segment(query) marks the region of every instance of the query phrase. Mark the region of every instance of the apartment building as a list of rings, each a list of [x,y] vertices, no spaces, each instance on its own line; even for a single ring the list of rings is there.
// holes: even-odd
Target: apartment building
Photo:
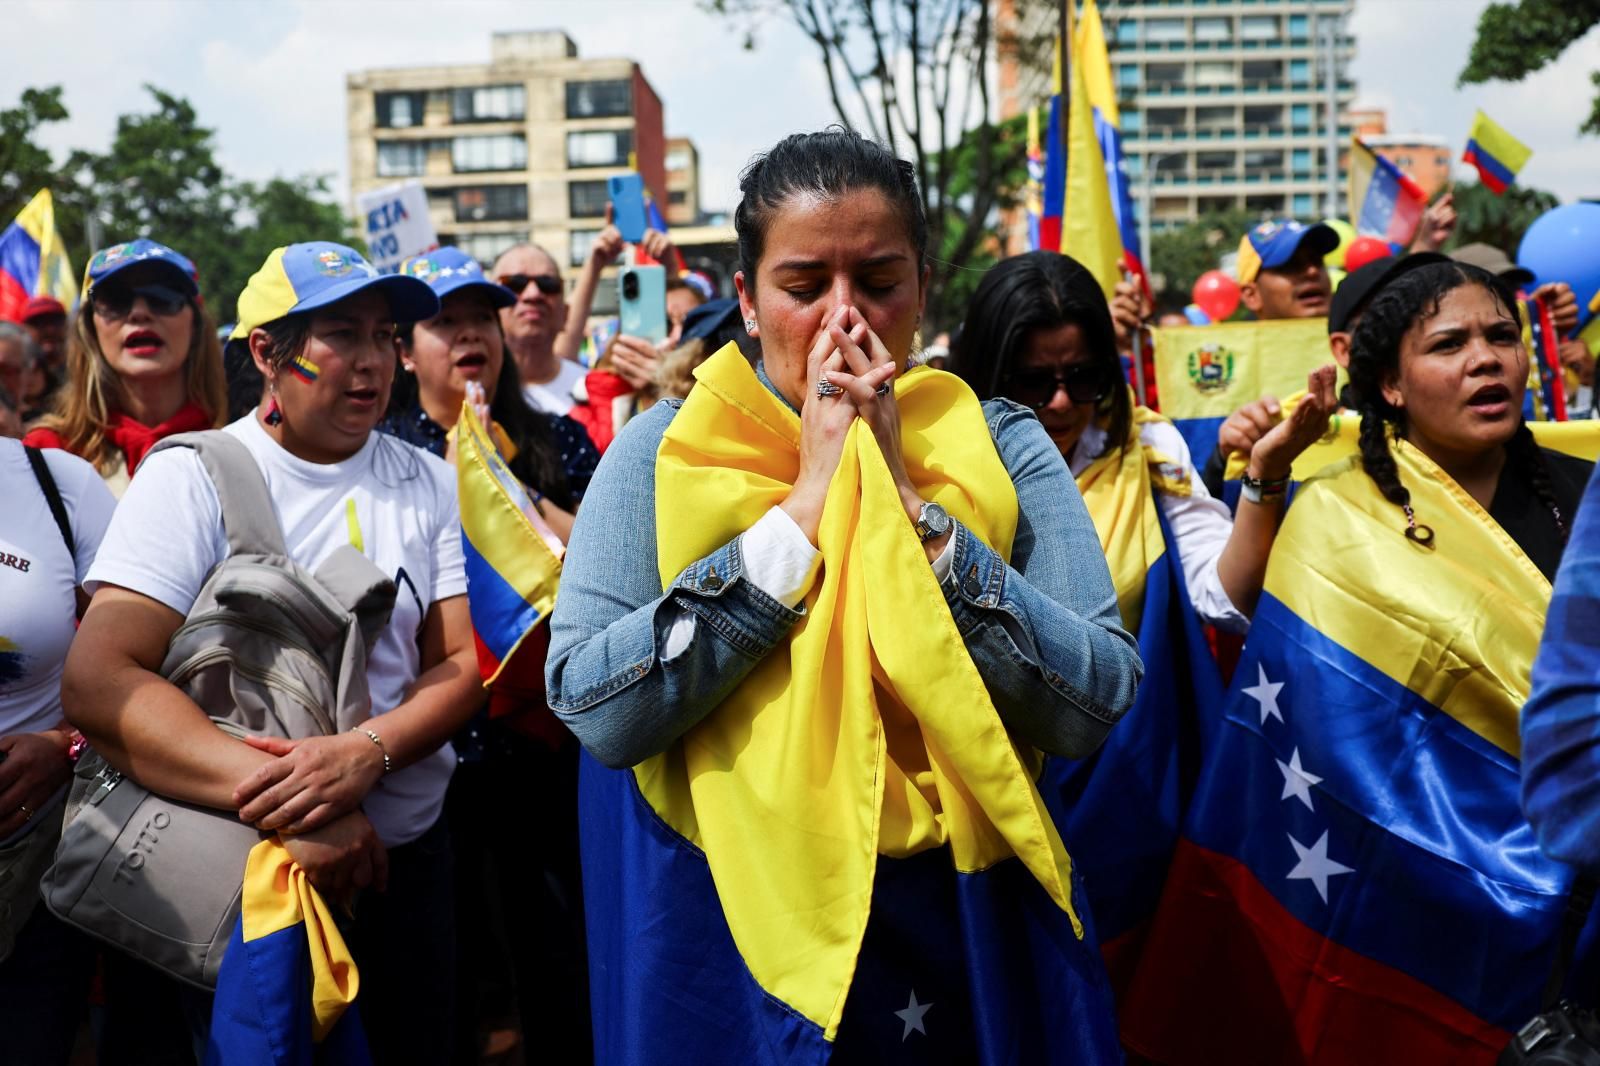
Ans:
[[[430,215],[442,242],[459,246],[487,264],[513,243],[530,239],[548,249],[564,265],[570,284],[603,224],[608,177],[637,167],[657,202],[670,205],[662,103],[635,62],[627,58],[581,58],[573,41],[562,31],[494,33],[487,64],[376,69],[347,76],[348,141],[352,196],[406,179],[421,180],[428,193]],[[615,286],[601,285],[594,312],[614,312]]]

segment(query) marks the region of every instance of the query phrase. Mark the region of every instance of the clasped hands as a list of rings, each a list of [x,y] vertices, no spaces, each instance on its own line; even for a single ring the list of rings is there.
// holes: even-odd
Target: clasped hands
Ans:
[[[891,386],[899,368],[885,346],[856,307],[843,304],[825,320],[807,356],[806,390],[802,406],[798,474],[790,495],[780,504],[811,542],[816,545],[823,508],[851,426],[858,418],[869,427],[888,468],[908,517],[915,522],[923,502],[906,469],[902,451],[899,408]],[[818,395],[818,382],[827,382],[841,390],[831,395]],[[937,545],[928,545],[932,555],[944,546],[942,537]]]

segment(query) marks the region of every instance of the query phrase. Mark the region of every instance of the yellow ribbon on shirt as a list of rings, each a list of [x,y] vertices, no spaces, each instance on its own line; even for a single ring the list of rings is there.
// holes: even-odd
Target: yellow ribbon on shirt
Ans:
[[[1008,734],[970,657],[870,429],[858,420],[850,429],[824,508],[818,539],[822,565],[799,622],[723,702],[665,753],[634,768],[642,795],[670,826],[704,851],[734,941],[752,974],[766,991],[835,1037],[866,926],[878,856],[902,857],[948,844],[959,871],[980,871],[1016,855],[1082,933],[1070,895],[1070,860],[1034,784],[1040,758]],[[800,420],[729,344],[696,370],[698,383],[660,441],[655,470],[658,565],[664,588],[686,568],[727,544],[787,496],[798,474]],[[905,464],[922,497],[941,504],[974,535],[1008,558],[1017,520],[1017,499],[976,397],[952,374],[919,368],[897,382]]]

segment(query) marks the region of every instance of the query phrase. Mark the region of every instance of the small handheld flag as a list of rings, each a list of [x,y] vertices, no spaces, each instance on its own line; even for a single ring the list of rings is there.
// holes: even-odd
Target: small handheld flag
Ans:
[[[1349,202],[1352,219],[1358,232],[1381,237],[1392,244],[1407,245],[1413,237],[1427,205],[1428,196],[1418,183],[1390,161],[1380,156],[1357,138],[1352,140],[1349,180]]]
[[[1476,113],[1462,159],[1476,168],[1484,185],[1498,196],[1503,194],[1532,155],[1532,151],[1479,109]]]
[[[75,304],[78,294],[74,273],[66,255],[65,246],[56,227],[52,194],[46,189],[36,194],[0,234],[0,320],[16,320],[30,297],[41,295],[53,296],[69,309]]]

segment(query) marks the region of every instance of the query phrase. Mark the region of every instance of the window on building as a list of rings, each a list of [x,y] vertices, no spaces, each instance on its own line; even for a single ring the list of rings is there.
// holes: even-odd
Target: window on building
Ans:
[[[1274,41],[1279,35],[1279,22],[1276,16],[1245,15],[1240,20],[1240,38],[1246,41]]]
[[[631,84],[627,79],[616,80],[568,82],[566,86],[566,117],[570,119],[628,116],[632,114]]]
[[[1218,87],[1233,85],[1237,79],[1237,68],[1235,62],[1225,60],[1221,61],[1202,61],[1194,63],[1194,83],[1199,86]]]
[[[487,269],[509,248],[528,239],[528,232],[516,231],[452,235],[440,234],[440,243],[457,247],[471,256]]]
[[[457,222],[467,222],[524,219],[528,217],[528,192],[526,184],[459,187],[454,190],[454,217]]]
[[[1311,65],[1309,60],[1301,59],[1291,59],[1289,63],[1289,80],[1291,85],[1300,86],[1309,85],[1311,78]]]
[[[1246,151],[1243,158],[1243,163],[1246,170],[1251,172],[1267,170],[1272,171],[1281,171],[1284,166],[1284,154],[1282,150],[1259,149]]]
[[[1136,64],[1118,64],[1117,69],[1117,87],[1125,89],[1135,89],[1140,85],[1139,69]]]
[[[668,192],[668,201],[669,205],[679,206],[684,205],[688,202],[688,194],[687,190],[677,189],[670,189]]]
[[[384,177],[418,176],[424,174],[428,145],[427,141],[378,141],[377,146],[377,176]]]
[[[424,112],[425,94],[420,92],[380,92],[375,94],[376,123],[379,128],[406,128],[421,124]]]
[[[453,89],[452,94],[452,120],[456,123],[514,120],[525,118],[525,86],[514,84],[506,85]]]
[[[1184,65],[1180,63],[1151,63],[1146,65],[1145,72],[1145,78],[1147,83],[1152,86],[1179,86],[1185,83],[1185,72]]]
[[[1281,80],[1283,75],[1283,64],[1281,60],[1258,60],[1246,59],[1241,64],[1240,71],[1241,79],[1246,83],[1272,82]]]
[[[571,267],[581,267],[586,263],[594,242],[600,231],[596,230],[572,230],[569,235],[570,254],[569,259]],[[601,288],[609,287],[602,284]]]
[[[1226,42],[1232,39],[1231,19],[1224,17],[1196,17],[1193,22],[1193,39],[1197,42]]]
[[[1247,105],[1243,110],[1243,123],[1247,129],[1259,129],[1282,126],[1284,119],[1284,113],[1281,105]]]
[[[1147,44],[1162,45],[1170,43],[1187,43],[1188,31],[1182,18],[1151,18],[1144,21],[1145,33],[1144,39]]]
[[[1184,127],[1187,123],[1186,111],[1182,108],[1149,108],[1148,113],[1149,124],[1152,130],[1167,130]]]
[[[1143,175],[1145,156],[1140,154],[1130,154],[1124,157],[1124,170],[1127,176],[1135,179]]]
[[[1285,210],[1285,198],[1280,195],[1257,195],[1246,196],[1245,206],[1247,210],[1253,213],[1267,213],[1275,216],[1282,215]]]
[[[1235,153],[1227,151],[1208,151],[1196,153],[1195,164],[1197,169],[1203,171],[1214,171],[1231,170],[1235,167],[1236,158]]]
[[[1297,131],[1310,128],[1312,120],[1312,110],[1310,105],[1304,104],[1293,104],[1291,108],[1291,126]]]
[[[1214,130],[1220,128],[1232,127],[1235,123],[1237,113],[1234,107],[1228,106],[1204,106],[1196,108],[1195,117],[1196,128]]]
[[[571,168],[626,165],[633,147],[631,130],[606,130],[602,131],[576,131],[567,133],[567,166]]]
[[[1123,47],[1130,47],[1138,44],[1139,23],[1135,20],[1127,18],[1115,20],[1113,33],[1115,45]]]
[[[1143,117],[1142,112],[1134,110],[1126,110],[1121,112],[1121,131],[1125,134],[1139,135],[1143,128]]]
[[[1303,14],[1291,14],[1288,18],[1288,36],[1290,40],[1297,42],[1308,40],[1310,35],[1309,20],[1308,16]]]
[[[1313,216],[1315,212],[1315,199],[1313,195],[1308,193],[1297,193],[1293,195],[1291,213],[1298,218],[1308,218]]]
[[[1291,168],[1296,177],[1308,176],[1311,172],[1313,163],[1312,149],[1297,148],[1292,151],[1291,160]]]
[[[1165,175],[1181,176],[1186,169],[1187,157],[1184,153],[1168,153],[1157,158],[1154,166],[1156,174]]]
[[[607,182],[603,180],[570,182],[568,186],[569,198],[569,216],[576,218],[603,218],[609,199]]]
[[[692,165],[693,159],[692,153],[687,148],[675,148],[665,152],[664,163],[665,169],[669,171],[681,171],[689,169]]]
[[[457,172],[508,170],[524,170],[527,165],[526,138],[521,134],[505,134],[501,135],[456,137],[451,142],[453,169]]]

